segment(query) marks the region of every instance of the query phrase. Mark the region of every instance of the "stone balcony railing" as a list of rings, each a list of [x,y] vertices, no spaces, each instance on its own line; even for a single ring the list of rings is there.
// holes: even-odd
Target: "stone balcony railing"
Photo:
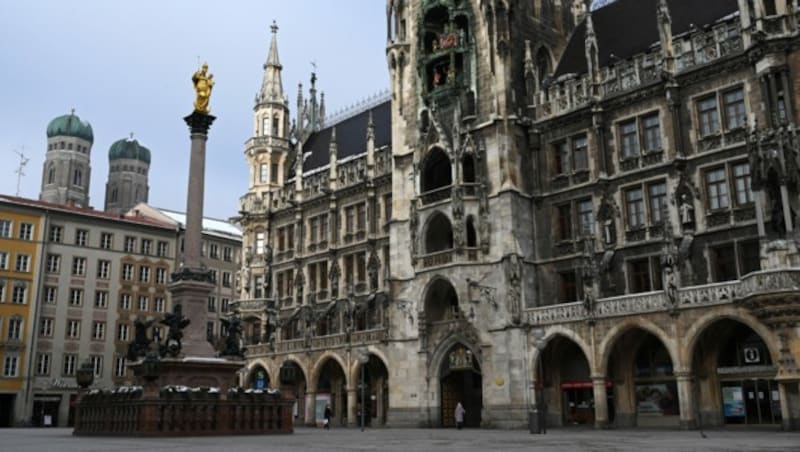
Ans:
[[[288,139],[274,136],[259,136],[257,137],[252,137],[246,141],[245,145],[248,150],[256,148],[265,148],[284,147],[288,146]]]
[[[249,193],[240,197],[240,207],[239,211],[244,214],[244,213],[252,215],[266,214],[268,212],[269,208],[267,200],[262,196],[256,193]]]
[[[743,300],[753,295],[768,293],[780,293],[790,291],[800,292],[800,268],[778,270],[769,270],[750,273],[739,280],[682,288],[677,291],[677,306],[679,310],[728,304]],[[662,291],[655,291],[608,298],[597,300],[593,318],[598,319],[661,312],[667,312],[671,310],[666,294]],[[573,302],[530,309],[526,313],[528,323],[535,326],[583,321],[590,318],[582,302]]]
[[[239,311],[244,314],[259,314],[265,312],[269,309],[275,309],[276,305],[274,299],[260,298],[255,299],[250,299],[236,300],[231,303],[231,308],[238,307]]]

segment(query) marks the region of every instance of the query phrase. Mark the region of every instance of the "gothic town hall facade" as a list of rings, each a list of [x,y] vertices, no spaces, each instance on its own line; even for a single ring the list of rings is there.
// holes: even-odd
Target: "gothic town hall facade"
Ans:
[[[618,0],[593,11],[581,0],[388,0],[386,7],[389,93],[337,118],[328,117],[315,73],[292,105],[283,85],[275,24],[260,91],[255,100],[253,130],[244,152],[250,170],[249,191],[241,198],[239,223],[245,228],[242,267],[237,275],[238,309],[245,321],[248,365],[244,383],[252,388],[279,387],[297,397],[297,422],[314,425],[330,403],[336,425],[451,426],[455,404],[464,404],[466,426],[523,428],[532,409],[544,412],[549,425],[642,426],[681,427],[770,424],[800,428],[800,139],[796,130],[800,115],[800,11],[794,0]]]

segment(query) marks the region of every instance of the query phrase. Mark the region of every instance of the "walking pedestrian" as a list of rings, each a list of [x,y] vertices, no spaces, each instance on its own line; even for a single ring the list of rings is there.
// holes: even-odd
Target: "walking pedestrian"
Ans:
[[[326,406],[324,412],[324,416],[323,425],[324,429],[329,430],[330,428],[330,422],[332,415],[332,411],[329,404],[326,404]]]
[[[464,415],[466,411],[460,401],[459,401],[455,409],[455,419],[456,425],[458,430],[461,430],[464,423]]]

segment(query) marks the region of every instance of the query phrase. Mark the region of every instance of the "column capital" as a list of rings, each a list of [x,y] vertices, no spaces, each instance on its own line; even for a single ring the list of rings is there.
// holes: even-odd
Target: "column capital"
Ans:
[[[193,113],[185,117],[184,120],[190,128],[191,134],[198,134],[206,136],[211,125],[216,118],[215,116],[208,114],[195,111]]]
[[[693,378],[693,373],[689,370],[677,370],[673,372],[676,379],[684,380],[688,380]]]

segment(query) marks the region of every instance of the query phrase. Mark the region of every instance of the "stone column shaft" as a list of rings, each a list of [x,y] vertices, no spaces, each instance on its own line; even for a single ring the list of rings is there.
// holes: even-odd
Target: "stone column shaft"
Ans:
[[[202,241],[202,227],[204,191],[205,157],[205,146],[208,135],[200,133],[191,133],[191,146],[190,167],[187,197],[186,218],[183,261],[185,267],[194,269],[200,267],[200,261]]]
[[[693,387],[692,376],[688,374],[676,374],[680,416],[680,427],[686,429],[691,429],[696,427],[696,419],[694,395]]]
[[[357,426],[357,394],[355,388],[347,388],[347,424],[349,427],[353,427]]]
[[[606,385],[606,381],[604,376],[592,376],[593,392],[595,407],[595,428],[606,428],[608,425],[608,401]]]

